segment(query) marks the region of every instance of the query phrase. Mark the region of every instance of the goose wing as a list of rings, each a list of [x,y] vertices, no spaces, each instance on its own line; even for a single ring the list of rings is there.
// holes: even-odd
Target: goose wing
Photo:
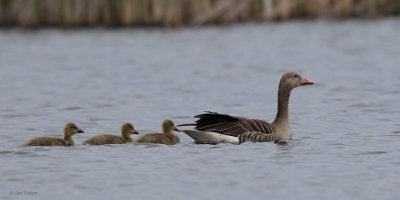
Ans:
[[[182,126],[194,125],[196,130],[203,131],[217,132],[218,133],[237,137],[244,133],[257,132],[263,134],[268,134],[275,133],[275,127],[271,124],[262,120],[254,119],[248,119],[241,117],[233,116],[224,114],[220,114],[215,112],[206,112],[206,113],[194,116],[199,119],[193,124],[185,124]]]

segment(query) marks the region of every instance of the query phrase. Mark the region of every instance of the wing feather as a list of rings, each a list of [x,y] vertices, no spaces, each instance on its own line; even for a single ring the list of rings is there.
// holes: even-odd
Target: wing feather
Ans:
[[[244,134],[255,132],[265,134],[270,134],[275,132],[275,127],[271,124],[265,121],[256,119],[248,119],[241,117],[234,116],[212,112],[207,111],[204,114],[196,115],[195,118],[200,118],[193,124],[185,124],[188,125],[195,125],[195,129],[201,131],[207,131],[216,132],[221,134],[233,136],[237,137]],[[243,138],[247,138],[247,136],[243,136]],[[262,140],[265,136],[259,139]]]

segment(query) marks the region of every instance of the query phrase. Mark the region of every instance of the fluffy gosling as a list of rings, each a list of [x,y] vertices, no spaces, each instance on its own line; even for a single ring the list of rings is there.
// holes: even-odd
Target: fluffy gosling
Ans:
[[[133,142],[133,139],[131,137],[132,134],[139,134],[134,128],[132,124],[130,123],[124,123],[121,128],[121,136],[112,135],[108,134],[103,134],[91,137],[91,138],[86,139],[83,143],[84,144],[95,145],[114,144],[122,144],[130,142]]]
[[[145,135],[141,136],[136,140],[135,139],[134,143],[154,143],[172,145],[179,143],[180,141],[179,137],[173,133],[173,131],[177,131],[177,129],[174,124],[171,120],[164,120],[162,124],[162,132],[164,133],[149,133]]]
[[[79,133],[84,133],[84,131],[80,129],[73,123],[67,123],[64,128],[64,138],[43,137],[33,138],[23,145],[25,146],[70,146],[74,145],[74,142],[72,138],[73,135]]]

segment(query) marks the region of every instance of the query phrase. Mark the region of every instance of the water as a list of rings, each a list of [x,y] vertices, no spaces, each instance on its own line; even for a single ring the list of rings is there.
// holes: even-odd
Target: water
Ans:
[[[321,21],[236,25],[225,27],[187,28],[175,30],[144,29],[88,30],[48,30],[30,31],[0,30],[0,114],[1,122],[0,159],[0,199],[7,199],[120,199],[124,198],[143,199],[354,199],[399,199],[400,171],[400,78],[400,19],[385,19],[374,21],[353,21],[337,22]],[[180,134],[181,143],[173,146],[159,145],[121,145],[89,146],[81,145],[83,140],[94,135],[104,133],[119,134],[119,129],[124,121],[132,122],[139,132],[159,131],[162,120],[171,119],[177,124],[194,122],[192,116],[207,110],[272,121],[275,117],[277,85],[281,75],[287,71],[296,71],[317,84],[311,86],[296,88],[291,95],[290,113],[294,135],[288,145],[277,145],[273,143],[197,145],[187,136]],[[63,125],[68,122],[74,122],[87,133],[74,136],[76,147],[20,147],[29,139],[40,136],[61,136]]]

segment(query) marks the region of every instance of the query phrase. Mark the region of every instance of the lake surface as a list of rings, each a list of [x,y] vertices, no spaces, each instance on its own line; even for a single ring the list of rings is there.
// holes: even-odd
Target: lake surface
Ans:
[[[400,199],[400,19],[393,18],[373,21],[299,21],[283,23],[251,24],[216,27],[171,29],[118,29],[42,30],[34,31],[0,30],[0,164],[0,199],[173,199],[177,200],[202,199]],[[84,139],[102,133],[119,134],[122,122],[131,122],[140,133],[160,130],[163,119],[171,119],[177,124],[194,122],[192,116],[207,110],[272,121],[276,113],[276,96],[279,78],[285,71],[296,71],[317,84],[310,86],[296,88],[291,94],[290,113],[294,138],[285,145],[270,143],[256,143],[205,145],[194,144],[192,139],[180,132],[181,143],[174,146],[135,144],[96,146],[81,145]],[[61,137],[63,127],[66,122],[75,122],[85,133],[74,136],[76,147],[21,147],[23,143],[34,137],[45,136]]]

